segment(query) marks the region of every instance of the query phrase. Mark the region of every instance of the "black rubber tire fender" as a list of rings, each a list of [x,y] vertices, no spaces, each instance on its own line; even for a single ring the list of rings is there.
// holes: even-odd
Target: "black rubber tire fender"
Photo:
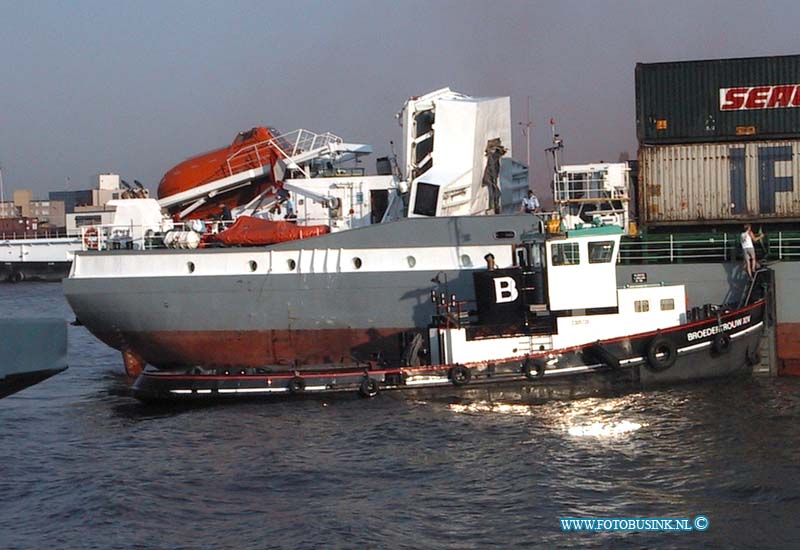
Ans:
[[[713,352],[720,355],[726,353],[730,351],[731,345],[731,336],[724,332],[721,332],[714,335],[712,342],[712,348]]]
[[[472,377],[472,373],[470,369],[462,365],[454,365],[449,371],[449,377],[451,381],[454,385],[459,387],[467,385],[470,381]]]
[[[677,350],[675,345],[668,339],[660,335],[658,335],[651,340],[647,345],[646,352],[646,363],[648,368],[655,372],[660,372],[669,369],[675,362],[677,358]]]
[[[305,381],[302,377],[296,376],[289,380],[287,387],[290,393],[295,394],[302,393],[305,389],[306,383],[305,385]]]
[[[522,369],[522,373],[527,379],[532,381],[543,377],[546,369],[546,363],[541,359],[532,359],[528,358],[523,362]]]
[[[358,392],[361,397],[367,398],[371,398],[377,395],[380,390],[379,382],[375,379],[367,376],[361,381]]]

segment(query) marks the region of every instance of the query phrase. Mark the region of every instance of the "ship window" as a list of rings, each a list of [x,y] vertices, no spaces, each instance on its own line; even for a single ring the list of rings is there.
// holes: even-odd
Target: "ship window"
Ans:
[[[634,302],[634,306],[635,312],[640,313],[645,312],[649,312],[649,301],[647,300],[637,300]]]
[[[249,267],[251,272],[255,272],[257,269],[257,262],[252,260],[250,261],[249,262]]]
[[[296,263],[295,260],[291,259],[290,258],[287,262],[288,269],[291,271],[294,271],[296,267]]]
[[[191,262],[187,262],[187,268],[189,273],[193,273],[195,270],[195,265],[194,263],[190,261]]]
[[[663,311],[670,311],[675,309],[675,303],[674,299],[670,298],[671,299],[662,299],[660,302],[660,309]]]
[[[508,230],[506,231],[499,231],[495,232],[495,238],[498,239],[512,239],[516,237],[516,233],[517,232]]]
[[[411,268],[414,268],[416,264],[416,260],[414,256],[408,256],[407,259],[408,266]]]
[[[354,258],[353,258],[352,262],[355,269],[360,269],[362,266],[362,261],[360,258],[356,257]]]
[[[588,243],[589,263],[607,263],[611,261],[613,255],[614,241],[598,241]]]
[[[472,266],[472,262],[470,256],[466,254],[463,254],[460,258],[460,260],[462,267],[470,267]]]
[[[570,243],[563,243],[553,244],[552,249],[552,263],[554,266],[569,265],[575,265],[580,263],[579,248],[577,242],[572,242]]]
[[[439,186],[423,183],[418,183],[415,199],[414,214],[425,216],[435,216],[436,214],[439,191]]]

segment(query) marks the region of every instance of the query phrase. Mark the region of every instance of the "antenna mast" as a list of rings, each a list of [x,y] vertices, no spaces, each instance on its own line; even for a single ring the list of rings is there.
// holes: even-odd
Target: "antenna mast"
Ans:
[[[4,189],[3,184],[2,165],[0,165],[0,217],[5,217],[5,210]]]
[[[532,171],[531,162],[531,130],[534,125],[531,120],[531,98],[530,94],[527,98],[527,115],[525,123],[519,122],[518,124],[522,126],[522,132],[526,140],[526,159],[527,169],[528,189],[532,189],[531,175]]]

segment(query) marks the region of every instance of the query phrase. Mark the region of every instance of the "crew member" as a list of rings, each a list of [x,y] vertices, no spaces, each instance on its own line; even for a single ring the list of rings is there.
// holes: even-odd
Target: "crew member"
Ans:
[[[520,211],[527,213],[532,213],[539,212],[540,208],[540,204],[538,199],[530,188],[527,192],[527,196],[523,198]]]
[[[750,224],[744,224],[744,231],[740,236],[741,244],[744,255],[745,268],[749,277],[752,278],[755,272],[758,267],[754,245],[753,243],[761,240],[765,236],[761,233],[757,236],[753,234]]]
[[[484,256],[484,258],[487,264],[487,270],[492,271],[496,269],[495,256],[491,253],[489,253]]]
[[[284,207],[286,211],[285,219],[291,221],[296,220],[297,216],[295,210],[294,202],[291,197],[291,194],[287,192],[285,201],[283,203]]]

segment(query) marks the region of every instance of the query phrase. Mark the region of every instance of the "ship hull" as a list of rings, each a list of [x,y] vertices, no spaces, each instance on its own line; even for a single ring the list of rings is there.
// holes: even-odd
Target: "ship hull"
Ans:
[[[137,358],[137,362],[162,368],[189,367],[293,365],[296,369],[331,364],[351,364],[374,359],[396,361],[405,352],[414,333],[425,329],[436,309],[430,301],[431,291],[473,301],[472,271],[483,268],[482,255],[492,251],[501,266],[511,264],[513,250],[509,241],[497,238],[502,232],[518,235],[539,225],[534,216],[497,216],[493,217],[413,219],[384,224],[268,247],[186,251],[126,251],[78,253],[72,275],[64,281],[64,292],[79,321],[106,344]],[[739,263],[711,264],[659,264],[618,266],[619,284],[631,282],[633,274],[645,273],[648,281],[686,284],[688,303],[695,305],[737,302],[748,281]],[[775,266],[778,331],[786,336],[779,341],[778,356],[781,361],[795,361],[793,341],[800,341],[800,324],[790,324],[800,318],[791,289],[793,280],[800,278],[800,263],[790,262]],[[356,253],[364,265],[354,267]],[[191,264],[195,272],[187,274],[186,265]],[[290,273],[286,264],[297,261]],[[247,266],[258,266],[253,274]]]
[[[10,395],[66,370],[67,342],[67,328],[64,319],[0,319],[0,373],[0,398]]]
[[[0,265],[0,281],[5,281],[14,283],[28,281],[58,282],[68,275],[72,263],[68,261],[58,262],[51,262],[47,261],[39,262],[5,262]]]

